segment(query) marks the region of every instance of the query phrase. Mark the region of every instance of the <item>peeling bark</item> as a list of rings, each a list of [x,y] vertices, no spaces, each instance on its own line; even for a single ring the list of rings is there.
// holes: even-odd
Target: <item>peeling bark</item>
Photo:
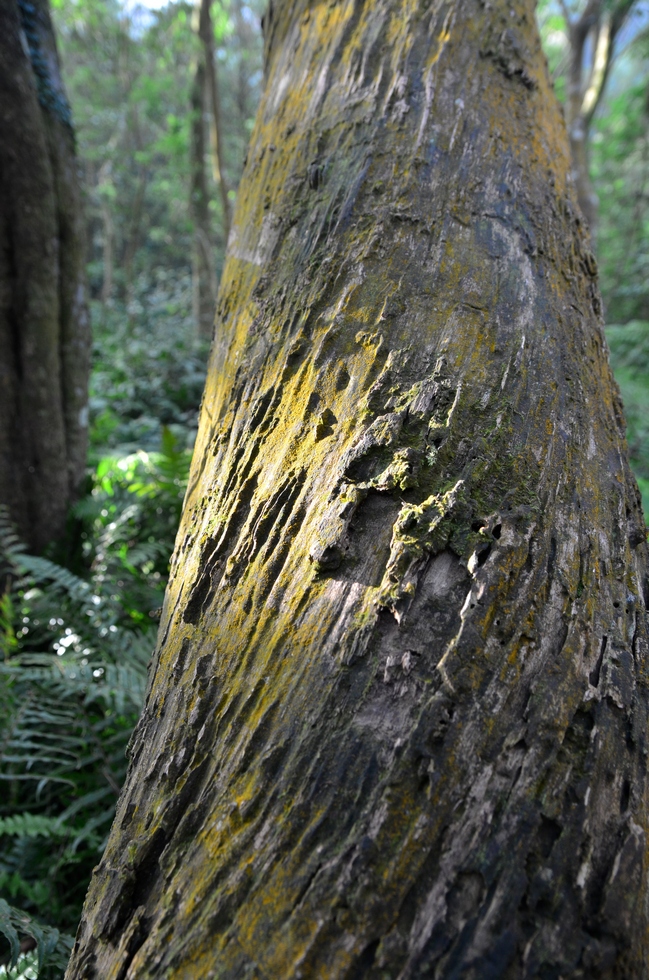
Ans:
[[[237,200],[195,456],[145,708],[131,743],[131,767],[105,854],[92,881],[67,978],[476,978],[646,978],[647,546],[638,494],[627,462],[621,402],[608,365],[597,279],[571,182],[567,135],[547,77],[530,2],[293,1],[271,6],[266,19],[267,83]]]
[[[7,506],[24,539],[37,551],[62,533],[68,509],[84,473],[87,438],[87,396],[90,336],[86,304],[83,235],[80,195],[69,109],[61,82],[52,25],[46,0],[9,0],[0,11],[0,118],[3,124],[0,145],[0,502]]]

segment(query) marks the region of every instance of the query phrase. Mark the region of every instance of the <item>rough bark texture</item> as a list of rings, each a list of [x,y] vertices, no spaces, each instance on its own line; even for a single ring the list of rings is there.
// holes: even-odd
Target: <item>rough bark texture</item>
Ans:
[[[620,400],[607,363],[593,256],[588,252],[572,187],[566,133],[549,84],[530,2],[297,0],[271,6],[266,22],[268,79],[237,201],[196,453],[145,709],[132,741],[132,766],[105,855],[92,882],[67,978],[475,978],[642,978],[647,976],[647,719],[646,542],[638,492],[627,465]]]
[[[29,546],[38,550],[62,532],[68,508],[84,471],[87,436],[87,391],[89,356],[89,331],[84,288],[83,228],[70,114],[60,78],[52,25],[46,0],[5,0],[0,7],[0,118],[3,126],[0,142],[0,503],[7,505]]]

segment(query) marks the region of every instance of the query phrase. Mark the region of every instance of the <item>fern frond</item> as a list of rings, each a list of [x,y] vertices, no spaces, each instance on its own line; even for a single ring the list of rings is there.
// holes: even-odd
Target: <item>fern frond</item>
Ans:
[[[4,818],[0,817],[0,835],[6,835],[16,837],[42,837],[50,839],[60,839],[70,836],[70,829],[63,824],[60,818],[55,818],[26,812]]]
[[[0,505],[0,553],[10,564],[14,565],[14,559],[16,559],[26,551],[26,545],[19,539],[14,525],[9,516],[8,510],[5,505]]]
[[[39,978],[46,965],[63,970],[67,964],[73,943],[73,937],[60,933],[57,929],[42,925],[23,911],[11,906],[0,898],[0,932],[8,942],[10,951],[8,969],[13,970],[18,964],[21,957],[21,937],[29,937],[36,942],[36,965]],[[0,967],[5,976],[9,977],[10,973]]]
[[[47,584],[67,594],[70,598],[78,600],[87,597],[91,591],[90,584],[65,568],[45,558],[21,553],[15,556],[15,564],[22,573],[30,576],[37,585],[43,585]]]

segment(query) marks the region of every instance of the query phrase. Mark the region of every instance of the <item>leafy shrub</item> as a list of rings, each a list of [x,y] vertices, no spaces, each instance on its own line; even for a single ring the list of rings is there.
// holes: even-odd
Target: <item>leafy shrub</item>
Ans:
[[[182,448],[191,448],[195,435],[195,422],[204,384],[207,352],[205,341],[195,340],[191,315],[191,283],[188,276],[171,277],[159,271],[153,283],[141,276],[137,284],[137,298],[132,300],[128,308],[118,302],[104,310],[98,302],[92,304],[94,346],[90,401],[92,463],[112,449],[123,454],[140,450],[152,451],[161,450],[164,427],[172,432]]]
[[[147,664],[155,642],[157,607],[161,606],[172,548],[186,486],[191,454],[168,427],[161,427],[160,450],[104,457],[94,470],[91,492],[75,508],[82,532],[85,577],[47,559],[26,554],[5,517],[0,517],[0,566],[3,582],[0,604],[0,898],[0,931],[9,942],[10,977],[61,977],[70,938],[58,933],[75,930],[91,871],[101,855],[126,771],[126,747],[143,702]],[[36,938],[37,949],[16,958],[16,935]]]
[[[123,456],[106,456],[99,461],[94,474],[92,491],[75,507],[75,514],[82,524],[82,547],[85,566],[92,568],[92,580],[103,610],[111,609],[115,621],[108,625],[136,625],[143,629],[151,623],[150,615],[161,605],[167,577],[169,559],[180,518],[192,451],[180,447],[179,441],[168,427],[162,427],[160,452],[142,450]]]
[[[186,488],[197,414],[204,378],[205,347],[193,342],[190,319],[183,314],[184,286],[160,276],[158,286],[150,288],[136,321],[113,306],[105,323],[96,323],[91,409],[91,466],[86,494],[74,509],[75,542],[70,556],[56,545],[47,558],[27,555],[4,515],[0,515],[0,978],[62,978],[92,869],[102,854],[126,770],[126,747],[143,702],[147,664],[155,643],[156,621],[168,575],[168,567]]]
[[[71,936],[62,935],[57,929],[41,925],[24,913],[8,905],[4,900],[0,899],[0,932],[9,943],[9,952],[0,963],[0,978],[5,977],[9,980],[55,980],[63,975],[72,948],[73,940]]]
[[[27,555],[4,520],[0,535],[1,557],[6,586],[2,600],[0,684],[3,700],[0,736],[0,896],[24,912],[63,929],[75,929],[91,870],[101,853],[126,769],[125,749],[142,704],[148,660],[154,643],[152,624],[145,632],[120,625],[118,603],[105,603],[89,583],[45,559]]]

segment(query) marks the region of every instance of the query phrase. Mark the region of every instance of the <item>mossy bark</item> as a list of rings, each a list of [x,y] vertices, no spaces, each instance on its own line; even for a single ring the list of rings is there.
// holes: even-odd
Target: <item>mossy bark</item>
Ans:
[[[46,0],[6,0],[0,11],[0,118],[3,126],[0,142],[0,503],[7,506],[24,539],[37,551],[62,533],[68,509],[84,473],[87,441],[87,398],[90,336],[86,304],[82,213],[70,116],[60,77],[53,29]]]
[[[237,200],[194,462],[145,708],[131,744],[132,764],[105,854],[92,882],[67,978],[499,978],[647,977],[647,712],[646,543],[638,492],[627,463],[622,408],[608,364],[594,260],[588,249],[571,185],[566,132],[547,77],[531,0],[450,3],[443,0],[296,0],[272,5],[266,19],[267,83]]]

